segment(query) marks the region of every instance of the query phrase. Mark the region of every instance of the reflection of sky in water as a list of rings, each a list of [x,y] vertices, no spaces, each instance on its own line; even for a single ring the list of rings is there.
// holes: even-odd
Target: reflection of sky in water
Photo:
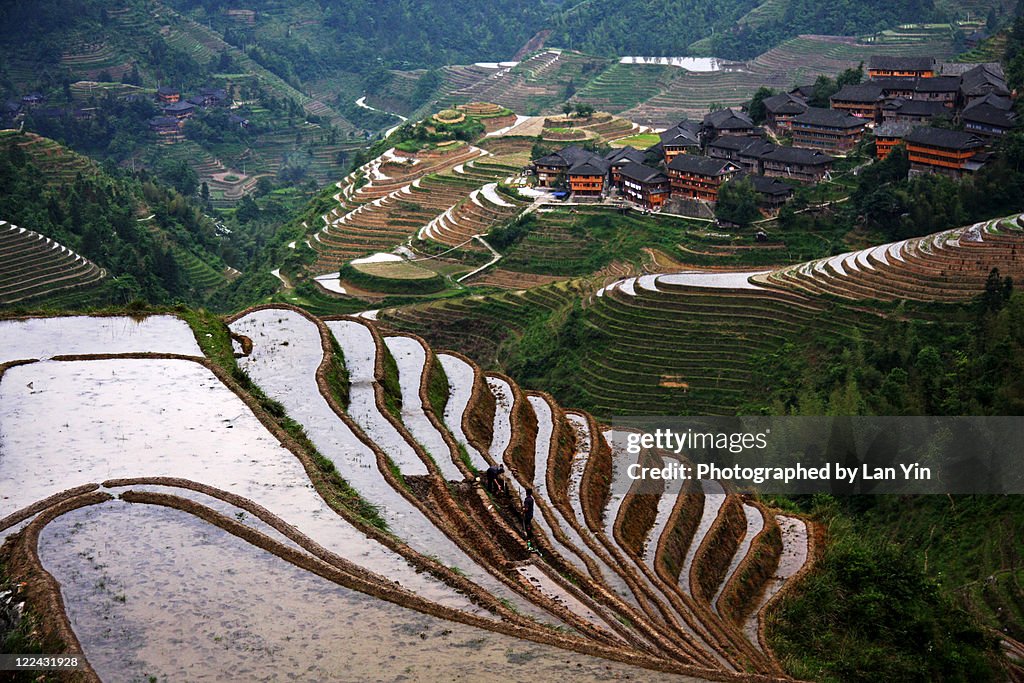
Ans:
[[[118,477],[178,477],[193,480],[248,498],[293,525],[330,550],[429,598],[459,608],[476,610],[465,597],[408,564],[405,559],[359,532],[330,508],[313,488],[299,460],[265,429],[243,402],[206,368],[192,361],[121,359],[115,360],[35,363],[8,369],[0,383],[0,517],[70,487]]]
[[[202,356],[191,328],[184,321],[170,316],[151,316],[138,321],[125,317],[101,317],[69,316],[63,317],[0,321],[0,363],[23,359],[44,359],[59,355],[104,354],[142,352],[169,353]]]
[[[104,681],[141,680],[154,675],[160,681],[195,680],[321,680],[325,681],[548,680],[696,680],[668,676],[528,642],[428,616],[340,587],[291,565],[189,515],[176,510],[114,502],[73,511],[53,522],[40,537],[40,554],[44,565],[61,584],[67,609],[87,657]]]
[[[266,309],[250,313],[231,324],[232,331],[250,337],[253,343],[252,354],[239,364],[266,394],[283,405],[289,416],[299,422],[318,451],[335,464],[340,474],[370,503],[379,506],[392,532],[420,553],[439,558],[442,563],[459,568],[473,581],[498,597],[510,600],[520,611],[550,622],[554,619],[509,589],[471,559],[421,512],[387,482],[378,469],[375,455],[334,412],[321,394],[315,380],[315,372],[324,358],[319,330],[315,324],[294,311]],[[332,323],[338,333],[352,385],[353,406],[360,404],[364,423],[374,413],[374,424],[383,419],[372,400],[372,390],[368,385],[358,386],[359,379],[372,375],[373,347],[359,349],[352,338],[373,344],[369,331],[358,323]],[[485,614],[460,596],[451,596],[464,604],[444,603]],[[389,423],[389,443],[400,436]],[[419,583],[438,582],[421,573]],[[422,472],[426,471],[420,460],[413,454]],[[382,432],[372,432],[373,438],[381,438]],[[350,339],[342,335],[343,330],[351,332]],[[398,451],[384,446],[392,456]],[[405,443],[406,453],[413,450]],[[410,586],[403,578],[403,585]]]

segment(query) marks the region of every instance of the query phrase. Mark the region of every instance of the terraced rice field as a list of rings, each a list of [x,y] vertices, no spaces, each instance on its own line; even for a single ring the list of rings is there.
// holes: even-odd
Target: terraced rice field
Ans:
[[[984,223],[789,266],[736,272],[690,271],[636,276],[627,272],[613,279],[583,278],[514,291],[384,310],[378,317],[394,329],[414,331],[435,343],[463,351],[490,368],[503,369],[516,352],[516,337],[533,324],[557,325],[578,300],[584,302],[583,320],[590,342],[583,348],[574,385],[580,389],[581,402],[600,417],[621,414],[736,414],[754,397],[766,395],[770,388],[759,383],[758,365],[782,348],[799,349],[809,341],[843,343],[856,338],[870,338],[896,301],[962,302],[980,294],[993,267],[1016,280],[1023,276],[1024,229],[1019,215]],[[560,240],[572,251],[571,232]],[[515,266],[516,252],[511,251],[507,263]]]
[[[667,90],[675,77],[681,75],[680,69],[664,65],[627,65],[616,62],[588,83],[575,94],[574,100],[591,104],[599,110],[617,113],[627,110]]]
[[[53,140],[28,132],[9,130],[0,130],[0,145],[15,144],[24,151],[28,158],[37,165],[37,169],[51,186],[63,186],[72,184],[79,173],[87,175],[95,169],[95,164],[89,158],[71,151]]]
[[[121,53],[111,45],[104,43],[83,43],[65,48],[59,64],[71,73],[73,79],[96,80],[104,71],[112,80],[118,80],[131,71],[131,59],[126,55]]]
[[[58,318],[0,322],[0,335],[13,358],[34,352],[19,365],[0,365],[0,443],[5,454],[0,470],[20,475],[0,477],[0,531],[27,530],[11,551],[38,557],[62,584],[67,614],[55,613],[99,674],[109,677],[193,670],[223,627],[233,634],[221,666],[248,666],[236,658],[256,643],[273,643],[274,655],[260,661],[263,672],[294,666],[295,657],[318,652],[317,639],[287,639],[266,614],[291,615],[290,632],[311,602],[336,615],[342,638],[357,614],[359,629],[415,621],[432,634],[448,623],[446,646],[425,663],[433,671],[459,670],[462,658],[448,651],[452,641],[471,636],[537,652],[539,672],[555,647],[585,678],[595,656],[613,670],[634,667],[631,677],[661,681],[667,673],[716,678],[751,669],[776,677],[772,654],[743,634],[747,624],[761,619],[768,597],[721,615],[703,597],[681,591],[631,551],[644,529],[630,521],[632,506],[585,482],[622,466],[583,413],[567,414],[547,396],[526,393],[505,378],[485,377],[476,366],[452,354],[435,354],[413,337],[381,337],[372,324],[348,318],[322,322],[290,308],[262,307],[230,321],[243,371],[297,422],[334,471],[380,510],[392,537],[340,505],[322,473],[247,393],[204,357],[188,325],[175,318]],[[518,500],[524,486],[533,486],[539,510],[533,555],[518,532]],[[480,489],[466,463],[480,467],[505,461],[512,493],[490,496]],[[187,593],[187,612],[206,615],[191,627],[158,608],[180,584],[201,583]],[[443,368],[450,390],[442,416],[422,397],[436,368]],[[175,639],[191,654],[172,658],[130,635],[144,631]],[[386,398],[392,353],[404,406],[395,412]],[[342,363],[347,387],[344,397],[328,388],[323,372]],[[100,528],[118,528],[130,543],[109,542],[86,554]],[[806,536],[789,521],[783,536],[811,562]],[[699,548],[685,555],[694,576],[714,568]],[[657,553],[667,566],[677,566],[685,549],[659,542]],[[179,557],[155,551],[178,538],[188,572],[175,567]],[[241,573],[228,582],[209,578],[238,562]],[[38,415],[62,414],[51,430],[39,430]],[[757,544],[757,561],[774,564],[779,556]],[[798,563],[789,560],[770,585],[772,591]],[[318,655],[317,671],[338,666],[331,654]],[[38,453],[61,453],[65,467],[56,468]],[[658,535],[674,533],[678,515],[658,526]],[[118,613],[118,629],[105,628],[104,615]],[[733,582],[715,588],[728,596],[740,588]],[[424,652],[411,647],[406,656],[420,658]],[[703,547],[699,530],[691,547]]]
[[[487,65],[451,66],[445,68],[445,82],[442,86],[440,101],[461,103],[472,102],[492,102],[508,108],[517,114],[530,115],[554,112],[565,99],[566,86],[572,81],[578,83],[587,80],[583,75],[583,69],[604,61],[575,52],[551,48],[538,52],[514,66]]]
[[[93,288],[106,277],[106,272],[91,261],[60,244],[36,232],[0,221],[0,305],[31,301],[38,301],[69,290],[87,290]]]
[[[353,172],[336,185],[340,191],[334,196],[339,205],[323,216],[324,226],[309,243],[319,254],[315,268],[320,272],[331,272],[352,258],[375,252],[386,252],[401,244],[437,243],[445,248],[458,246],[470,251],[484,252],[485,248],[473,240],[473,236],[487,233],[493,225],[512,216],[526,205],[498,194],[495,183],[515,173],[528,161],[525,153],[517,151],[495,155],[478,147],[464,146],[454,152],[445,154],[422,153],[415,156],[403,156],[392,149]]]
[[[922,38],[906,37],[883,42],[861,43],[852,38],[804,35],[789,40],[750,61],[744,69],[703,73],[686,72],[674,79],[664,91],[622,112],[623,116],[643,125],[662,127],[676,124],[683,117],[700,118],[709,111],[710,105],[737,106],[748,100],[759,87],[764,86],[786,91],[796,85],[811,83],[819,75],[834,75],[861,62],[867,62],[871,55],[932,56],[942,59],[952,54],[952,44],[941,34],[931,33]]]

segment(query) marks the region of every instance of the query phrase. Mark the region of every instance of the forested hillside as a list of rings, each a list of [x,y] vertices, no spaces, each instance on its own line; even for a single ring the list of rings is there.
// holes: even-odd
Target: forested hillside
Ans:
[[[451,3],[423,0],[374,2],[370,0],[354,0],[341,3],[322,0],[295,3],[267,0],[225,3],[218,0],[170,0],[169,4],[179,11],[190,13],[224,32],[227,41],[240,47],[256,43],[268,68],[292,69],[301,80],[311,80],[340,69],[362,74],[383,66],[390,68],[414,68],[509,59],[545,22],[551,2],[520,3],[509,0],[473,0]],[[257,12],[251,23],[230,12],[235,8]]]
[[[762,2],[755,0],[702,0],[681,5],[663,0],[636,0],[626,3],[609,0],[591,0],[566,11],[555,19],[556,28],[552,36],[553,41],[597,54],[670,56],[686,54],[691,43],[712,35],[711,51],[715,56],[731,59],[745,59],[756,55],[793,36],[806,33],[815,34],[858,35],[893,27],[901,23],[928,21],[940,18],[932,0],[857,1],[851,0],[823,3],[812,0],[794,0]],[[760,6],[772,18],[755,28],[737,21]]]
[[[203,302],[229,280],[219,254],[223,247],[212,222],[182,195],[145,177],[135,178],[102,168],[53,145],[50,141],[32,136],[6,135],[0,142],[0,220],[44,235],[77,252],[105,269],[111,277],[99,290],[92,292],[91,304],[117,303],[122,305],[139,298],[156,303],[178,301]],[[34,152],[46,147],[41,157]]]

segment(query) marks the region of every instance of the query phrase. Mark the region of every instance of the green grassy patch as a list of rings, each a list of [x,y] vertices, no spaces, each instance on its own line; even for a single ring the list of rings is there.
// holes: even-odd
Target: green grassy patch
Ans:
[[[998,649],[995,639],[986,635],[974,619],[954,604],[937,579],[927,574],[918,547],[901,545],[873,529],[858,526],[858,519],[841,512],[837,503],[822,495],[814,502],[815,512],[830,531],[822,559],[768,623],[768,639],[789,673],[798,678],[825,682],[910,681],[993,681],[1001,678],[996,659]]]
[[[645,133],[615,140],[609,143],[613,147],[621,147],[630,146],[641,150],[646,149],[660,142],[660,138],[657,134],[651,133]]]
[[[380,349],[383,354],[383,368],[384,372],[382,383],[384,394],[385,407],[397,420],[401,421],[402,399],[397,363],[386,345],[381,345]]]
[[[439,419],[443,419],[444,413],[450,394],[450,384],[443,367],[435,355],[429,370],[427,392],[430,405],[435,415]]]
[[[325,374],[325,378],[332,395],[342,408],[347,410],[350,404],[350,393],[351,385],[349,375],[345,364],[343,351],[335,338],[332,334],[330,339],[332,354]]]
[[[340,278],[363,290],[392,294],[425,294],[438,292],[446,288],[446,283],[443,277],[431,271],[406,263],[373,263],[375,264],[342,265],[340,269]],[[379,268],[373,268],[371,273],[361,269],[366,266],[388,266]]]

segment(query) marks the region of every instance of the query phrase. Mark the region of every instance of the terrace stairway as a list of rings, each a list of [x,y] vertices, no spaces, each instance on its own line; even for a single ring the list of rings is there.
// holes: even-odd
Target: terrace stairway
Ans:
[[[106,276],[106,272],[84,257],[51,239],[33,231],[0,221],[0,304],[9,304],[51,295],[60,291],[94,286]]]
[[[506,341],[523,331],[523,321],[545,318],[558,320],[582,299],[582,324],[596,332],[596,343],[583,347],[575,382],[594,414],[679,414],[734,415],[750,398],[771,391],[761,380],[760,364],[771,361],[783,349],[801,349],[810,340],[849,344],[870,338],[899,302],[964,302],[981,295],[993,268],[1018,283],[1024,276],[1024,222],[1016,215],[772,270],[738,272],[685,270],[680,272],[636,275],[625,272],[605,278],[581,278],[553,283],[517,284],[515,272],[497,284],[511,291],[381,310],[377,318],[394,329],[418,333],[433,343],[469,353],[486,365],[497,367],[508,361]],[[511,256],[501,265],[514,271],[517,263]],[[912,314],[928,317],[935,314],[923,309]]]
[[[495,224],[512,216],[524,208],[525,204],[499,195],[495,183],[518,171],[518,154],[495,156],[483,149],[467,145],[445,154],[406,156],[392,149],[354,171],[337,184],[339,191],[335,196],[338,205],[322,217],[325,226],[313,236],[308,244],[319,253],[316,268],[327,273],[355,257],[378,251],[389,251],[401,244],[424,240],[449,247],[463,245],[467,250],[485,251],[484,247],[471,241],[473,236],[488,232]]]
[[[321,321],[288,307],[270,306],[239,315],[231,330],[250,338],[264,361],[285,363],[295,347],[294,338],[299,326],[321,340],[326,358],[340,347],[351,386],[344,422],[378,455],[378,468],[352,470],[339,461],[339,473],[369,497],[399,494],[407,511],[389,518],[394,533],[414,546],[434,546],[433,534],[454,544],[445,557],[471,582],[468,590],[499,597],[569,629],[577,646],[597,648],[607,656],[625,661],[641,656],[658,669],[740,681],[754,671],[774,679],[781,671],[757,629],[793,573],[813,561],[813,529],[801,519],[786,518],[713,484],[714,496],[698,490],[667,491],[659,495],[619,492],[609,481],[638,456],[617,452],[606,430],[584,413],[566,411],[546,394],[524,391],[507,376],[484,372],[462,355],[434,351],[413,336],[389,333],[359,318],[331,318]],[[522,535],[521,504],[526,488],[533,488],[537,507],[534,523],[536,554],[529,551]],[[492,494],[481,483],[482,470],[493,464],[505,464],[508,492]],[[269,366],[253,378],[269,396],[287,403],[290,390],[271,377]],[[285,350],[272,341],[281,336],[269,330],[286,320],[293,342]],[[801,561],[779,567],[779,558],[791,556]],[[750,574],[767,578],[755,583],[739,579]],[[316,442],[320,428],[309,424],[309,434]],[[545,631],[535,621],[523,628]],[[393,407],[401,387],[401,409]],[[440,396],[434,386],[448,386]]]

